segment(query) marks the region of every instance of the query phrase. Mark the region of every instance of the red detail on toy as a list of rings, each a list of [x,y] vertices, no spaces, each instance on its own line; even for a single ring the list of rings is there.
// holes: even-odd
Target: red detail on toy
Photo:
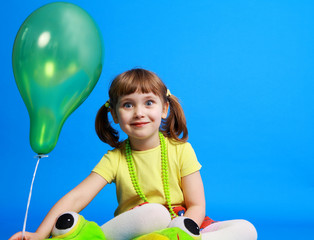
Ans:
[[[213,220],[207,216],[206,216],[200,228],[200,230],[204,229],[205,228],[215,222],[217,222]]]
[[[138,205],[130,209],[131,210],[144,205],[147,204],[148,204],[148,202],[144,202],[144,203]]]
[[[186,209],[184,207],[180,206],[176,207],[173,207],[173,211],[179,216],[183,216],[186,211]]]

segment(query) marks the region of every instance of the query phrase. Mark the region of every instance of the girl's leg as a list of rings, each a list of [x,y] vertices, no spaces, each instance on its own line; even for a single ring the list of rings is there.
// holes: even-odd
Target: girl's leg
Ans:
[[[123,213],[114,218],[103,225],[101,227],[105,235],[107,240],[122,240],[134,238],[134,237],[149,233],[166,228],[169,224],[171,220],[170,214],[166,208],[160,204],[150,203],[135,208],[129,211]]]
[[[214,223],[203,229],[201,233],[202,235],[202,240],[256,240],[257,238],[257,233],[255,227],[249,222],[245,220],[231,220],[229,221],[223,221]]]

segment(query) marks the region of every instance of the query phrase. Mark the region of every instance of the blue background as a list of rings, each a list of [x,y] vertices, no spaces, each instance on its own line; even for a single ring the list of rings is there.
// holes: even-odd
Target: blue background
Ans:
[[[314,89],[314,5],[313,1],[293,0],[195,1],[126,1],[72,1],[90,13],[100,27],[105,45],[105,60],[102,74],[98,83],[89,97],[65,122],[56,147],[40,164],[35,182],[27,227],[27,231],[34,231],[53,204],[88,175],[91,170],[109,148],[98,139],[94,130],[94,118],[99,108],[107,99],[108,85],[114,76],[133,67],[144,67],[159,74],[173,94],[180,98],[186,114],[191,142],[203,167],[202,173],[207,199],[207,214],[217,220],[243,218],[253,222],[259,233],[259,239],[314,239],[314,177],[313,173],[314,137],[313,119],[314,115],[313,95]],[[1,169],[0,228],[1,240],[22,229],[30,184],[36,162],[35,155],[29,144],[29,116],[14,81],[11,63],[12,48],[17,31],[28,15],[39,7],[52,1],[26,1],[12,0],[2,3],[0,10],[1,34],[1,79],[0,96],[1,118]],[[104,189],[82,213],[88,219],[101,224],[110,219],[116,206],[114,184]]]

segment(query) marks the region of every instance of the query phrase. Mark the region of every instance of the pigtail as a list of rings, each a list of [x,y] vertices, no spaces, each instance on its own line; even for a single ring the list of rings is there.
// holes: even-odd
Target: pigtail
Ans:
[[[119,141],[119,135],[118,131],[113,128],[110,124],[108,117],[109,107],[107,102],[100,108],[97,114],[95,122],[95,129],[97,134],[101,141],[105,142],[106,143],[115,148],[116,148],[120,147],[121,143]]]
[[[161,129],[162,132],[167,136],[181,142],[186,142],[188,138],[188,132],[187,128],[185,115],[181,105],[179,102],[178,98],[173,95],[166,96],[169,103],[170,109],[170,111],[168,117],[164,120],[163,125]]]

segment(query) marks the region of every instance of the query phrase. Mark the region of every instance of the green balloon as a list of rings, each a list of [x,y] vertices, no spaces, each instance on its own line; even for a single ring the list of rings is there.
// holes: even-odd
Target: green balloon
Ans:
[[[15,80],[21,95],[29,113],[30,121],[30,143],[33,150],[39,154],[46,154],[53,150],[57,142],[62,127],[66,119],[77,107],[84,102],[95,86],[101,74],[103,62],[103,46],[101,34],[96,24],[89,14],[79,7],[71,3],[57,2],[43,6],[32,13],[25,21],[20,28],[18,32],[14,43],[12,61]]]

